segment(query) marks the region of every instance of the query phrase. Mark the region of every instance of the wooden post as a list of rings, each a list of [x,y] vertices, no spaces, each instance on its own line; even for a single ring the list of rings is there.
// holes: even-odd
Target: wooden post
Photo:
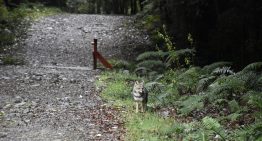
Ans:
[[[96,58],[97,50],[97,39],[94,39],[93,46],[94,50],[93,48],[93,69],[96,70],[97,68],[97,56]]]
[[[107,68],[112,69],[113,68],[111,64],[98,52],[97,47],[97,39],[94,39],[94,42],[92,44],[94,49],[93,50],[93,68],[94,70],[97,69],[97,60],[98,58],[100,62]]]

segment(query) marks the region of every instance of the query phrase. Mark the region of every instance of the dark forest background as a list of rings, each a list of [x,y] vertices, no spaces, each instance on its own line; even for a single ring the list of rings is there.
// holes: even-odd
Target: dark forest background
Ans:
[[[141,20],[148,20],[154,22],[152,30],[161,28],[164,23],[167,27],[167,31],[178,49],[189,48],[193,46],[192,45],[188,43],[188,35],[191,35],[194,40],[194,44],[193,47],[196,49],[196,54],[195,63],[202,66],[217,61],[234,61],[235,67],[240,68],[252,62],[258,61],[262,59],[262,1],[258,0],[4,0],[5,5],[10,8],[15,7],[24,3],[42,3],[46,5],[59,7],[66,11],[76,13],[101,14],[118,14],[129,15],[140,14]]]
[[[146,32],[152,40],[152,44],[138,47],[131,45],[129,49],[135,52],[143,52],[131,60],[107,58],[114,67],[113,71],[102,71],[96,82],[96,88],[105,102],[109,102],[109,105],[119,110],[123,116],[126,140],[163,140],[226,141],[262,141],[262,135],[262,5],[262,0],[0,0],[0,65],[24,65],[23,56],[19,57],[16,52],[20,46],[17,42],[25,35],[29,26],[39,18],[56,14],[58,18],[67,12],[76,14],[69,15],[84,14],[132,15],[134,20],[127,23],[123,23],[124,27],[137,28],[142,32]],[[149,92],[148,111],[144,114],[137,114],[133,113],[134,101],[130,94],[136,80],[143,80],[145,89]],[[0,110],[0,123],[3,114]],[[5,83],[6,78],[1,79]]]

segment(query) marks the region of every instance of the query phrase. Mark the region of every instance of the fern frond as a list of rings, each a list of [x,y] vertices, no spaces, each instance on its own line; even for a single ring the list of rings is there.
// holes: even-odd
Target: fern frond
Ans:
[[[203,78],[200,80],[199,81],[197,85],[197,89],[196,92],[198,93],[207,89],[210,84],[214,82],[217,78],[216,76],[209,76],[211,77]]]
[[[139,67],[135,69],[135,72],[144,71],[146,72],[149,71],[151,70],[145,67]]]
[[[244,72],[242,71],[238,73],[233,77],[237,77],[236,78],[245,82],[245,86],[249,89],[256,89],[258,88],[257,85],[258,76],[257,73],[256,73],[252,71]]]
[[[160,70],[165,68],[165,64],[161,61],[155,60],[147,60],[143,61],[137,64],[137,67],[144,67],[148,69],[155,70],[159,70],[160,68]]]
[[[148,82],[150,83],[146,83],[145,86],[148,91],[162,91],[162,90],[164,87],[165,86],[161,83],[157,82]]]
[[[187,115],[191,113],[194,110],[199,109],[199,110],[203,108],[204,106],[203,99],[204,97],[200,95],[194,95],[189,97],[188,96],[185,100],[183,96],[181,99],[179,100],[181,100],[179,104],[180,108],[179,107],[179,112],[183,115]]]
[[[245,72],[251,71],[260,72],[262,71],[262,62],[256,62],[251,64],[250,64],[245,67],[242,71]]]
[[[241,71],[241,72],[236,73],[235,77],[241,80],[246,82],[250,79],[257,77],[257,74],[256,73],[251,71],[249,72],[245,72],[245,73]]]
[[[178,79],[181,80],[187,80],[185,79],[191,78],[198,79],[200,77],[201,73],[201,69],[198,67],[192,67],[190,68],[179,76]]]
[[[178,61],[179,57],[176,52],[177,51],[170,51],[166,60],[166,63],[169,64],[169,65]]]
[[[209,101],[211,102],[217,99],[229,98],[228,97],[229,95],[232,99],[235,96],[239,96],[239,94],[246,92],[245,82],[241,80],[234,77],[222,77],[218,79],[213,83],[214,84],[209,85],[208,89],[209,91],[207,92]]]
[[[146,76],[149,71],[151,71],[151,70],[145,67],[139,67],[134,70],[134,71],[136,75],[141,76]]]
[[[236,100],[231,100],[233,101],[229,101],[228,104],[230,111],[230,112],[234,113],[232,112],[236,113],[241,110],[241,108],[239,104]]]
[[[248,94],[249,92],[249,99],[250,97],[249,104],[250,104],[255,106],[259,108],[260,108],[261,112],[262,110],[262,92],[249,91]]]
[[[259,122],[256,122],[250,125],[246,125],[243,127],[241,127],[241,128],[234,131],[234,134],[232,138],[234,138],[236,140],[240,140],[253,141],[260,140],[262,137],[262,123],[261,121],[257,121]]]
[[[194,50],[196,49],[192,49],[186,48],[187,49],[182,49],[175,51],[177,55],[177,56],[190,55],[194,55],[196,51]]]
[[[206,117],[202,119],[202,123],[206,130],[209,130],[213,132],[213,134],[215,134],[219,136],[223,141],[226,141],[226,136],[227,136],[224,130],[220,124],[217,120],[210,117]]]
[[[188,49],[183,49],[172,51],[171,50],[168,54],[168,56],[166,60],[167,63],[170,64],[174,63],[179,60],[180,57],[190,55],[194,55],[196,51],[194,50],[196,49],[190,49],[186,48]]]
[[[218,121],[210,117],[204,117],[202,120],[202,122],[206,129],[211,130],[218,130],[221,126]]]
[[[131,65],[130,64],[128,61],[122,60],[110,60],[110,62],[114,67],[115,68],[119,68],[122,69],[120,68],[129,69]]]
[[[225,118],[231,121],[236,121],[243,115],[239,113],[233,113],[231,114],[230,114],[227,116]]]
[[[148,79],[150,80],[154,80],[155,78],[155,76],[156,78],[159,73],[156,71],[150,71],[148,74]]]
[[[258,90],[258,91],[262,92],[262,74],[258,79],[256,83],[256,90]]]
[[[214,63],[203,67],[203,71],[208,72],[206,73],[211,73],[213,71],[217,68],[226,66],[230,66],[233,64],[230,62],[216,62]]]
[[[164,75],[163,74],[159,74],[161,75],[157,75],[155,78],[155,81],[159,81],[164,78]]]
[[[167,52],[159,51],[149,51],[144,53],[143,53],[139,55],[136,59],[138,61],[148,60],[151,59],[156,60],[161,59],[168,55],[168,53]]]
[[[216,76],[223,75],[231,75],[235,74],[231,69],[231,67],[218,67],[220,68],[216,68],[212,73],[214,75],[218,75]]]
[[[176,83],[178,84],[177,89],[179,90],[180,94],[182,94],[195,93],[197,85],[197,83],[201,74],[201,69],[197,67],[193,67],[189,69],[177,77],[177,81]]]

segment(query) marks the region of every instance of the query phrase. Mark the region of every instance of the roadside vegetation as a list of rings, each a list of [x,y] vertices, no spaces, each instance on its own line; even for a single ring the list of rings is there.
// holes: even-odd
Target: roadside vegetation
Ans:
[[[177,46],[167,32],[167,27],[161,23],[159,16],[156,14],[148,15],[144,13],[140,15],[142,23],[137,26],[146,30],[151,34],[152,40],[155,46],[138,56],[134,60],[134,62],[118,61],[112,61],[115,65],[115,69],[111,71],[102,73],[97,80],[97,89],[100,91],[103,98],[108,104],[116,107],[121,111],[123,120],[125,121],[124,127],[126,128],[126,140],[143,140],[190,141],[211,141],[209,140],[222,141],[230,140],[239,141],[258,141],[262,139],[262,62],[254,62],[242,68],[234,69],[234,66],[239,66],[231,62],[222,61],[203,66],[197,66],[195,62],[196,51],[195,48],[195,42],[190,32],[187,37],[188,48],[182,48]],[[145,86],[149,93],[148,109],[146,113],[135,113],[133,99],[131,93],[134,82],[142,79],[146,81]],[[150,9],[150,4],[148,8],[146,5],[144,12]],[[152,48],[155,48],[153,52]]]
[[[23,64],[23,60],[22,57],[17,54],[17,50],[21,50],[20,46],[17,42],[22,39],[26,32],[26,30],[29,26],[31,22],[45,16],[56,14],[61,12],[62,11],[58,8],[51,7],[47,7],[42,4],[31,3],[23,4],[13,8],[11,8],[4,6],[4,4],[2,0],[0,0],[0,64],[12,65],[16,65]]]
[[[199,67],[191,65],[189,67],[171,68],[168,61],[162,62],[163,59],[155,60],[147,60],[150,56],[156,58],[156,52],[149,52],[139,55],[137,60],[142,60],[133,71],[129,71],[120,69],[109,72],[103,72],[97,80],[97,88],[101,91],[101,95],[107,103],[121,109],[123,118],[125,120],[126,136],[126,140],[192,140],[200,140],[204,141],[213,140],[231,140],[242,141],[261,140],[262,118],[262,108],[261,104],[262,98],[262,62],[253,63],[247,66],[242,70],[238,72],[233,71],[229,66],[233,65],[229,62],[217,62],[203,67]],[[134,104],[131,93],[134,82],[143,78],[146,82],[146,88],[149,92],[148,112],[136,114],[134,111]],[[161,57],[163,52],[158,52]],[[181,52],[178,50],[171,53]],[[169,53],[166,58],[168,59],[170,55]],[[159,70],[153,69],[158,67]]]
[[[113,14],[136,15],[137,19],[136,23],[138,28],[149,33],[153,46],[135,58],[132,62],[113,60],[114,70],[110,71],[103,71],[96,81],[97,90],[108,105],[119,109],[126,129],[126,140],[135,141],[139,140],[162,141],[207,141],[211,140],[220,141],[258,141],[262,140],[262,93],[261,30],[261,2],[252,0],[248,1],[239,1],[231,0],[227,1],[185,0],[110,0],[106,1],[98,0],[81,0],[77,1],[69,0],[43,0],[46,4],[59,7],[69,12],[75,13],[98,14]],[[31,3],[24,1],[16,6],[6,5],[3,0],[0,0],[0,64],[23,64],[23,60],[15,52],[21,48],[17,41],[22,39],[26,29],[32,20],[36,20],[41,17],[59,13],[61,9],[51,7],[38,3]],[[146,83],[145,87],[149,92],[148,112],[135,114],[134,109],[134,104],[131,93],[135,81],[143,79]]]

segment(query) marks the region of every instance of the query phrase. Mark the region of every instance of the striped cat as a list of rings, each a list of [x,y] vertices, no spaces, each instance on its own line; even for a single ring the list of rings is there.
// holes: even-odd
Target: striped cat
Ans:
[[[133,88],[132,95],[136,104],[136,113],[140,112],[139,111],[139,105],[141,105],[141,112],[145,112],[148,99],[148,92],[146,90],[144,86],[144,81],[140,82],[136,81]]]

